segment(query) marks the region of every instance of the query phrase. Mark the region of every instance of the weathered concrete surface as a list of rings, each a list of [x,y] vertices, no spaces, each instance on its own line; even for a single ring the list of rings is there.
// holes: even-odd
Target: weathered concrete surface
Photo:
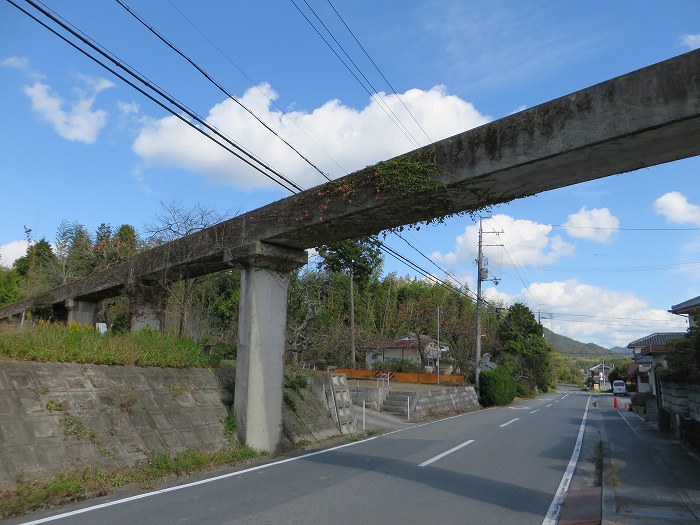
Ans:
[[[212,370],[192,369],[141,368],[137,367],[0,361],[0,482],[13,482],[20,470],[29,478],[51,474],[67,467],[87,464],[97,466],[129,465],[147,458],[150,451],[156,450],[174,453],[190,448],[215,451],[225,445],[222,421],[228,414],[225,401],[230,401],[230,395]]]
[[[56,304],[67,299],[97,300],[119,294],[129,279],[152,280],[199,275],[250,262],[261,246],[302,249],[346,238],[351,238],[459,211],[472,210],[553,189],[700,154],[700,49],[582,90],[425,147],[402,157],[435,165],[434,173],[426,174],[442,182],[445,186],[407,194],[378,183],[376,166],[276,202],[161,247],[139,254],[129,262],[51,291],[48,298]],[[0,308],[0,318],[18,314],[33,302],[26,301]],[[274,258],[264,264],[274,265]]]
[[[0,484],[14,482],[20,470],[29,479],[50,475],[70,466],[126,466],[147,458],[151,451],[165,451],[172,454],[188,448],[214,450],[226,445],[222,420],[228,413],[228,406],[233,402],[234,374],[232,369],[181,369],[0,361]],[[330,413],[324,388],[325,377],[311,377],[301,397],[293,392],[287,392],[295,399],[296,411],[283,405],[284,445],[294,445],[319,442],[342,434]]]
[[[356,432],[357,428],[342,422],[339,424],[335,416],[337,403],[333,395],[336,390],[342,390],[341,388],[331,389],[327,376],[309,377],[307,387],[300,395],[292,390],[286,390],[287,395],[291,397],[295,406],[294,410],[285,403],[283,407],[283,446],[320,442],[337,436]],[[344,385],[347,391],[347,380],[343,375],[337,385]]]
[[[408,391],[355,387],[351,388],[353,404],[360,405],[364,401],[369,409],[379,410],[406,417],[410,406],[410,419],[417,419],[468,411],[479,407],[478,397],[473,386],[465,387],[452,387],[440,389]]]
[[[286,329],[288,274],[260,268],[245,268],[241,274],[241,304],[247,306],[239,311],[235,397],[234,402],[237,421],[237,430],[240,441],[258,450],[274,452],[279,448],[282,431],[283,371]]]

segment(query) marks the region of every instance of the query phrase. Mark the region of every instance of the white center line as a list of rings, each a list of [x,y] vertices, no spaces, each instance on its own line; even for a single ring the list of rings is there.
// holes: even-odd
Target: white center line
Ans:
[[[551,402],[550,404],[546,405],[546,407],[548,407],[552,406]]]
[[[450,454],[451,453],[456,451],[474,442],[474,440],[469,440],[448,450],[431,458],[428,460],[418,465],[418,467],[424,467]]]
[[[530,412],[531,414],[534,413],[538,412],[540,409],[536,409]]]
[[[521,418],[515,418],[503,424],[499,425],[499,427],[503,427],[507,426],[516,421],[520,419]]]

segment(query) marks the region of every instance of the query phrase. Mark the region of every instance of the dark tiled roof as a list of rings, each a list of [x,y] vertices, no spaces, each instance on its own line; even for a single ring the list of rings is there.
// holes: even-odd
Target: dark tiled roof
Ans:
[[[675,313],[687,313],[691,310],[696,308],[700,308],[700,296],[690,299],[676,305],[672,305],[670,312]]]
[[[409,335],[393,340],[379,342],[369,348],[384,349],[419,348],[418,339],[415,334],[410,334]],[[432,343],[436,343],[436,340],[426,335],[420,334],[420,344],[423,348]],[[445,345],[441,344],[442,348]]]
[[[665,345],[669,340],[683,338],[686,334],[686,332],[665,332],[663,333],[655,333],[636,340],[631,342],[627,346],[627,348],[644,347],[651,345]]]

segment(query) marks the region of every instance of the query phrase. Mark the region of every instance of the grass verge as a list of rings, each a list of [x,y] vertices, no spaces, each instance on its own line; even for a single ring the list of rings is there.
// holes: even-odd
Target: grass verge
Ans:
[[[66,326],[56,323],[40,322],[35,325],[21,327],[14,325],[0,326],[0,359],[46,362],[67,362],[91,364],[151,366],[180,368],[209,366],[209,360],[196,342],[190,339],[177,337],[173,335],[146,329],[136,333],[116,334],[108,332],[102,335],[94,328],[76,323]]]
[[[166,453],[152,453],[148,460],[129,467],[117,467],[109,469],[87,467],[63,472],[49,479],[35,480],[27,480],[21,473],[13,486],[0,488],[0,520],[25,514],[29,512],[108,494],[118,488],[132,484],[141,484],[151,488],[173,476],[185,476],[192,473],[223,465],[235,465],[259,456],[265,455],[245,446],[237,445],[216,452],[201,452],[193,450],[187,450],[172,456]]]

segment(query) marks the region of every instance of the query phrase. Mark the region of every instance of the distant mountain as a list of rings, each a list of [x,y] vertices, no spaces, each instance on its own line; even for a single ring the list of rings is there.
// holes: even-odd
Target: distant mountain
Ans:
[[[623,347],[615,346],[617,347],[610,348],[610,351],[621,355],[625,357],[631,357],[631,350],[627,348]]]
[[[545,339],[557,349],[561,354],[573,357],[596,358],[617,358],[629,356],[629,350],[621,347],[616,347],[612,349],[608,349],[592,343],[585,343],[557,334],[546,328],[543,328]]]

